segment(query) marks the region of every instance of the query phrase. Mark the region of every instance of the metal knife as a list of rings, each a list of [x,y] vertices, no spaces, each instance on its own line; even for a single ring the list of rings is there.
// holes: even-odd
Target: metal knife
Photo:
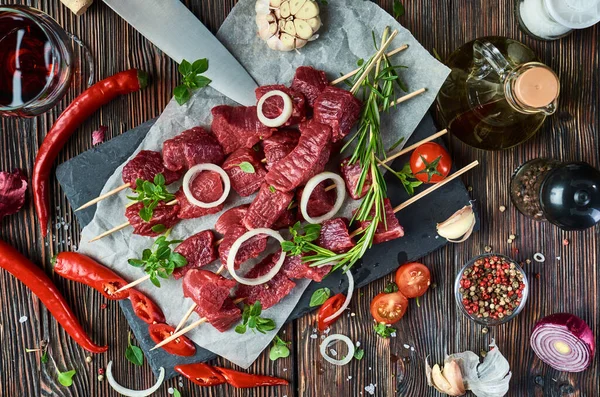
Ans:
[[[247,107],[256,104],[255,89],[258,85],[243,67],[223,45],[195,16],[180,0],[102,0],[112,9],[161,50],[178,63],[185,59],[191,62],[201,58],[209,58],[209,69],[204,75],[212,80],[210,86],[235,101]]]

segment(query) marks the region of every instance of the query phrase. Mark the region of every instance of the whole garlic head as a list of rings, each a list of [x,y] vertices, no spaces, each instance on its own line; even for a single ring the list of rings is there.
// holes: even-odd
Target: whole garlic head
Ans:
[[[289,51],[303,47],[309,41],[315,40],[318,36],[316,33],[321,26],[320,13],[319,6],[315,0],[257,0],[255,6],[256,14],[256,21],[259,36],[262,40],[266,41],[269,48],[280,51]]]

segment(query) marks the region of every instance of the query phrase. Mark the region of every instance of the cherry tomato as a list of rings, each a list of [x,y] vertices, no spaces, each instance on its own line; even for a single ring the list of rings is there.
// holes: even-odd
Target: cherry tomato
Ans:
[[[161,347],[170,354],[181,356],[191,356],[195,354],[196,348],[192,341],[183,334],[176,339]],[[153,341],[158,344],[172,335],[174,334],[175,328],[167,324],[157,323],[149,326],[148,330]]]
[[[339,318],[339,316],[327,322],[323,321],[328,317],[336,312],[343,304],[346,298],[344,294],[340,293],[326,300],[323,304],[319,310],[317,317],[318,323],[318,329],[322,332]]]
[[[401,292],[394,292],[392,293],[380,293],[373,299],[370,306],[370,310],[373,317],[378,323],[392,324],[401,319],[404,315],[408,306],[408,300]]]
[[[434,142],[427,142],[416,148],[411,155],[410,160],[410,167],[413,174],[417,179],[425,183],[436,183],[445,179],[449,173],[452,165],[452,161],[448,152],[440,145]]]
[[[161,309],[148,297],[138,291],[134,289],[129,289],[129,297],[132,304],[133,309],[135,313],[140,319],[149,324],[162,323],[166,321],[163,313]]]
[[[408,263],[401,266],[397,271],[395,276],[395,280],[399,290],[402,294],[408,298],[414,298],[422,296],[426,292],[430,285],[430,280],[431,278],[429,269],[424,264],[413,262],[415,263]]]

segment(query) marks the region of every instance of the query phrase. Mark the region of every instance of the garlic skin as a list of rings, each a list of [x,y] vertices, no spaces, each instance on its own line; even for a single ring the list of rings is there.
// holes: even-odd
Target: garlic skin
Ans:
[[[317,32],[321,26],[320,13],[319,6],[315,0],[257,0],[255,6],[256,16],[255,20],[258,28],[258,35],[271,49],[279,51],[291,51],[303,47],[308,41],[312,41],[318,38]]]
[[[473,231],[476,223],[476,220],[472,204],[470,204],[457,211],[449,218],[443,222],[437,224],[436,228],[439,235],[445,238],[450,242],[457,243],[463,242],[469,238]]]

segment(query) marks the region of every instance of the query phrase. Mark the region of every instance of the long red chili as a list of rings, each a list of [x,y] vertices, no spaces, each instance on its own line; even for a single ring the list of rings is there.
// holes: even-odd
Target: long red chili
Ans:
[[[126,71],[118,73],[95,84],[80,95],[64,110],[44,139],[36,157],[32,180],[34,201],[43,236],[47,236],[49,215],[49,177],[54,161],[65,144],[70,137],[82,123],[101,107],[120,95],[128,94],[147,87],[148,76],[145,72],[135,69],[131,69]]]
[[[195,384],[202,386],[212,386],[226,383],[225,378],[210,365],[202,363],[196,363],[194,364],[184,364],[175,366],[175,370]]]
[[[237,388],[250,388],[264,386],[289,385],[288,381],[284,379],[268,376],[250,374],[230,369],[199,363],[194,364],[176,365],[175,370],[194,383],[203,386],[210,386],[222,384],[226,382]]]
[[[81,347],[93,353],[104,353],[109,347],[96,345],[89,337],[83,329],[81,325],[72,312],[66,301],[57,288],[43,270],[30,261],[14,248],[0,239],[0,267],[6,270],[28,287],[41,301],[59,323],[65,330]]]
[[[129,283],[111,270],[87,256],[73,252],[63,252],[57,255],[54,265],[54,272],[67,279],[82,283],[95,289],[108,299],[113,300],[121,300],[129,297],[129,290],[122,291],[118,293],[115,292]]]

